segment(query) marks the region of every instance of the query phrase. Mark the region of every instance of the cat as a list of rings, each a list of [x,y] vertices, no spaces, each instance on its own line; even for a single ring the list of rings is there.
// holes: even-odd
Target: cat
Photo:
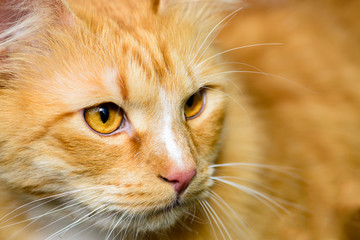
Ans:
[[[322,34],[350,33],[339,27],[321,32],[327,21],[316,21],[319,13],[323,16],[335,16],[335,2],[322,2],[310,11],[308,2],[273,2],[244,10],[243,3],[227,0],[205,1],[148,0],[140,1],[118,0],[114,1],[94,0],[1,0],[0,5],[0,151],[1,211],[0,239],[205,239],[358,239],[359,179],[358,125],[356,76],[360,76],[356,65],[357,55],[348,58],[336,40],[307,45],[306,37],[313,41],[325,39]],[[349,73],[338,70],[329,71],[329,66],[343,66]],[[354,4],[343,8],[355,13],[358,5]],[[295,22],[307,15],[308,22]],[[228,61],[223,58],[225,53],[231,54]]]

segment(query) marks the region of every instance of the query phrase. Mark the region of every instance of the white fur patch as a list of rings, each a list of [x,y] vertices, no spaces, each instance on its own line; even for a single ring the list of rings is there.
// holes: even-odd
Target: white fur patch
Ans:
[[[160,90],[161,103],[163,107],[163,129],[161,134],[161,138],[165,145],[170,158],[170,159],[175,161],[178,166],[178,167],[183,168],[184,166],[182,153],[181,149],[176,142],[172,128],[172,121],[171,106],[169,101],[164,90]]]

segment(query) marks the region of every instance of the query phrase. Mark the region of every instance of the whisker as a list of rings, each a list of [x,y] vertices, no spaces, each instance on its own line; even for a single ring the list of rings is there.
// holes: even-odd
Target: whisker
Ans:
[[[248,67],[253,69],[259,72],[265,72],[263,71],[259,68],[253,65],[241,62],[222,62],[220,63],[214,64],[218,66],[219,65],[240,65]]]
[[[222,203],[226,208],[230,210],[230,211],[236,219],[240,222],[242,231],[241,231],[244,238],[249,239],[249,235],[250,235],[250,239],[254,239],[253,233],[250,231],[250,227],[244,218],[243,218],[237,213],[235,211],[225,200],[218,195],[215,191],[211,190],[210,193],[210,195],[214,201],[222,210],[225,214],[225,209],[222,207],[220,203]],[[230,219],[228,220],[233,220],[227,215],[226,216]]]
[[[211,212],[212,212],[214,219],[214,220],[217,219],[215,222],[216,222],[219,230],[220,230],[221,234],[223,237],[223,239],[227,239],[226,238],[222,230],[222,229],[224,230],[226,234],[229,238],[231,240],[232,238],[227,229],[220,218],[219,217],[218,215],[210,204],[206,201],[205,202],[205,203],[210,211]]]
[[[186,223],[181,220],[179,220],[178,223],[181,227],[187,231],[192,232],[196,232],[191,228],[186,224]]]
[[[317,94],[318,93],[304,86],[297,82],[291,80],[287,78],[279,76],[274,74],[268,73],[261,71],[251,71],[241,70],[237,71],[235,70],[233,71],[227,71],[211,74],[201,77],[200,79],[216,76],[225,74],[240,73],[254,74],[258,74],[275,78],[283,80],[289,83],[306,91],[313,94]]]
[[[209,57],[198,64],[197,63],[196,68],[198,68],[203,64],[208,61],[216,57],[229,52],[241,49],[249,48],[253,47],[264,46],[281,46],[284,44],[280,43],[259,43],[257,44],[251,44],[243,46],[237,47],[222,51],[222,52],[216,54]]]
[[[227,64],[236,65],[240,65],[248,67],[253,69],[257,71],[257,72],[254,71],[254,73],[256,73],[262,74],[276,78],[283,80],[285,80],[294,84],[299,84],[295,82],[290,80],[290,79],[285,78],[279,75],[268,73],[265,72],[259,68],[253,65],[241,62],[221,62],[223,63],[218,63],[215,65],[229,65]],[[306,90],[313,92],[312,90],[308,89]],[[299,85],[302,87],[304,86]],[[234,85],[236,86],[235,83]],[[252,74],[252,71],[251,72]]]
[[[81,203],[76,203],[62,208],[63,205],[66,205],[71,202],[75,201],[76,200],[72,200],[68,202],[66,202],[64,203],[43,214],[39,215],[35,217],[29,218],[23,221],[18,222],[12,225],[15,225],[26,222],[31,221],[18,231],[10,237],[8,238],[10,239],[14,237],[18,234],[43,217],[54,213],[59,212],[66,209],[80,204]],[[82,210],[86,207],[79,209]],[[11,226],[9,225],[5,226],[7,227]],[[40,230],[36,230],[37,233]],[[55,209],[59,209],[57,210],[55,212]],[[66,216],[70,215],[72,214],[69,214]],[[49,225],[51,225],[50,223]]]
[[[83,191],[96,189],[103,188],[103,186],[101,187],[90,187],[90,188],[74,190],[57,194],[49,196],[32,201],[22,205],[16,208],[0,218],[0,222],[5,223],[10,220],[19,216],[25,213],[43,205],[50,202],[55,200],[64,196]],[[51,200],[36,206],[29,209],[26,210],[28,211],[23,211],[23,212],[14,216],[10,218],[5,221],[2,221],[2,220],[10,215],[15,212],[32,204],[45,200],[56,197],[56,198]]]
[[[72,236],[71,237],[70,239],[75,239],[73,238],[77,239],[75,237],[86,231],[87,231],[93,227],[97,224],[106,220],[112,217],[118,213],[119,212],[116,212],[104,218],[101,218],[100,221],[94,223],[85,228]],[[100,211],[99,212],[91,216],[91,218],[93,218],[98,215],[103,213],[104,212]]]
[[[115,230],[119,225],[123,219],[127,217],[128,212],[126,211],[125,210],[116,222],[114,226],[112,228],[110,232],[108,232],[105,240],[108,240]],[[116,238],[122,231],[122,227],[121,229],[117,234],[115,237]]]
[[[211,177],[211,179],[227,184],[236,188],[242,191],[251,195],[252,196],[265,204],[278,215],[280,213],[272,206],[274,206],[280,209],[286,213],[290,215],[290,212],[280,204],[272,199],[267,195],[255,190],[245,186],[217,177]],[[269,202],[270,204],[270,205],[268,204]]]
[[[275,214],[279,217],[280,215],[280,213],[276,207],[274,207],[274,205],[265,199],[258,195],[249,191],[249,192],[246,191],[242,189],[238,189],[248,194],[253,197],[257,200],[262,203],[266,206]],[[219,182],[215,182],[215,184],[222,184],[225,186],[223,187],[228,186],[228,184],[218,181]]]
[[[113,238],[116,239],[119,234],[122,233],[122,238],[120,238],[125,240],[126,236],[127,236],[127,232],[129,228],[130,224],[131,226],[132,221],[135,216],[135,214],[132,214],[129,216],[126,217],[129,218],[128,223],[127,225],[122,227],[118,234]],[[123,234],[122,231],[125,227],[125,231]]]
[[[75,200],[70,200],[72,201],[66,202],[64,203],[58,206],[57,206],[51,210],[45,213],[34,217],[28,218],[25,220],[19,221],[15,223],[10,224],[3,226],[0,227],[0,229],[16,225],[30,221],[35,221],[47,215],[48,215],[59,212],[63,210],[67,209],[80,204],[80,203]],[[73,204],[69,205],[67,205],[66,207],[60,208],[64,205],[68,204],[70,202],[77,202]],[[40,206],[35,206],[38,207]],[[29,211],[24,211],[27,212]],[[20,213],[19,215],[21,215]]]
[[[44,226],[39,229],[36,230],[36,232],[38,232],[62,220],[65,219],[70,216],[73,215],[78,212],[82,212],[88,208],[89,207],[85,206],[80,208],[76,210],[75,210],[70,213],[65,215],[60,218],[59,218],[56,220]],[[62,208],[61,210],[63,210]]]
[[[208,33],[204,40],[198,49],[190,63],[190,65],[192,65],[196,57],[197,56],[204,45],[213,32],[225,21],[232,16],[244,8],[242,7],[241,7],[229,14],[214,26],[212,30]]]
[[[116,211],[114,214],[110,215],[110,217],[114,217],[113,218],[106,234],[105,239],[106,240],[110,237],[112,231],[114,230],[113,227],[116,221],[116,217],[119,215],[120,211]]]
[[[213,220],[217,228],[217,230],[218,228],[222,237],[222,239],[226,239],[225,238],[224,234],[222,230],[219,226],[218,222],[211,211],[210,210],[207,204],[207,202],[208,201],[204,200],[204,206],[207,210],[211,219]]]
[[[203,224],[204,223],[203,220],[196,216],[196,205],[195,205],[192,210],[193,211],[188,211],[186,212],[187,216],[187,217],[191,217],[190,223],[196,222],[199,223]]]
[[[195,46],[200,35],[202,31],[202,28],[197,34],[196,38],[195,39],[189,52],[190,54],[188,54],[187,59],[186,57],[185,63],[189,62],[190,57],[192,52],[193,52]],[[188,64],[191,65],[192,65],[191,63],[192,61]]]
[[[209,48],[216,38],[227,25],[232,19],[236,16],[238,12],[236,12],[236,14],[234,14],[228,19],[227,20],[223,25],[217,32],[212,39],[208,44],[207,46],[202,53],[198,58],[199,59],[201,59],[206,52]],[[241,9],[243,8],[239,9],[239,12]],[[196,62],[195,67],[197,64]]]
[[[60,234],[64,234],[66,232],[70,229],[86,221],[86,218],[97,212],[98,210],[102,208],[102,206],[100,206],[84,216],[74,222],[73,222],[67,226],[57,231],[45,239],[45,240],[49,240],[56,236]]]
[[[241,110],[245,113],[246,117],[249,122],[252,122],[249,114],[245,107],[238,101],[235,98],[228,94],[220,90],[214,88],[208,87],[203,87],[203,89],[208,89],[219,92],[223,94],[230,99],[241,108]]]
[[[76,213],[81,212],[82,212],[87,209],[86,205],[85,207],[83,207],[72,212],[68,214],[67,214],[64,216],[46,225],[41,228],[36,230],[36,232],[42,231],[44,229],[56,223],[57,222],[58,222]]]
[[[270,192],[271,193],[278,194],[278,192],[277,192],[273,189],[265,185],[252,180],[241,177],[227,176],[216,176],[222,179],[230,179],[239,180],[245,182],[250,183],[257,186],[262,188]],[[274,195],[273,198],[275,198]]]
[[[271,197],[278,202],[291,207],[296,208],[299,210],[304,211],[306,210],[301,205],[297,204],[294,202],[289,201],[277,196],[280,196],[279,192],[272,188],[263,184],[244,178],[240,177],[228,176],[216,176],[222,179],[231,179],[243,181],[247,182],[260,187],[269,192],[270,194],[275,194],[275,196],[273,195]]]
[[[225,65],[239,65],[248,67],[259,72],[265,72],[263,71],[259,68],[253,65],[241,62],[223,62],[215,64],[216,66]],[[239,84],[234,83],[234,81],[230,79],[226,80],[231,83],[233,87],[234,86],[237,90],[239,90],[242,95],[244,93],[243,89],[240,88]]]
[[[278,202],[288,206],[294,208],[303,212],[307,212],[310,213],[308,209],[306,209],[303,205],[295,203],[295,202],[290,201],[274,196],[272,197]]]
[[[214,227],[211,219],[209,216],[207,208],[205,208],[204,204],[204,200],[201,200],[199,203],[202,208],[203,209],[206,216],[209,221],[210,225],[216,239],[217,240],[218,240],[218,238]]]
[[[295,179],[303,181],[306,181],[303,178],[292,172],[289,171],[292,170],[298,170],[298,169],[290,167],[279,166],[275,165],[270,165],[258,163],[227,163],[223,164],[213,164],[208,167],[212,168],[231,167],[247,167],[263,169],[271,170],[277,172],[290,176]]]

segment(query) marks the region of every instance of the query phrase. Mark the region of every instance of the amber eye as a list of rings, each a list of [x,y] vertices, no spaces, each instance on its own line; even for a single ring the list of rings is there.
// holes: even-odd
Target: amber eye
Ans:
[[[105,103],[100,105],[93,107],[88,108],[84,110],[84,118],[88,125],[95,131],[101,134],[109,134],[117,130],[121,125],[123,121],[123,112],[120,107],[113,103]]]
[[[191,119],[195,118],[200,115],[203,110],[205,103],[205,90],[201,89],[190,97],[185,104],[184,108],[184,112],[187,119]]]

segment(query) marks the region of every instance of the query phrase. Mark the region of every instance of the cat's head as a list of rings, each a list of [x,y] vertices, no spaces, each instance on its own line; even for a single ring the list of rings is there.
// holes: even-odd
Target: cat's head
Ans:
[[[0,180],[15,192],[24,193],[35,199],[53,195],[57,202],[67,202],[74,206],[63,210],[63,214],[85,207],[90,220],[96,221],[105,226],[117,219],[119,227],[127,227],[145,231],[167,228],[188,212],[198,201],[207,197],[213,171],[209,166],[215,161],[219,147],[225,113],[225,89],[226,79],[219,73],[223,70],[211,45],[216,27],[219,9],[224,7],[225,1],[202,2],[190,1],[111,1],[103,6],[97,1],[87,1],[88,9],[72,0],[69,7],[59,0],[21,1],[8,0],[0,2]],[[108,218],[101,223],[101,218]]]

